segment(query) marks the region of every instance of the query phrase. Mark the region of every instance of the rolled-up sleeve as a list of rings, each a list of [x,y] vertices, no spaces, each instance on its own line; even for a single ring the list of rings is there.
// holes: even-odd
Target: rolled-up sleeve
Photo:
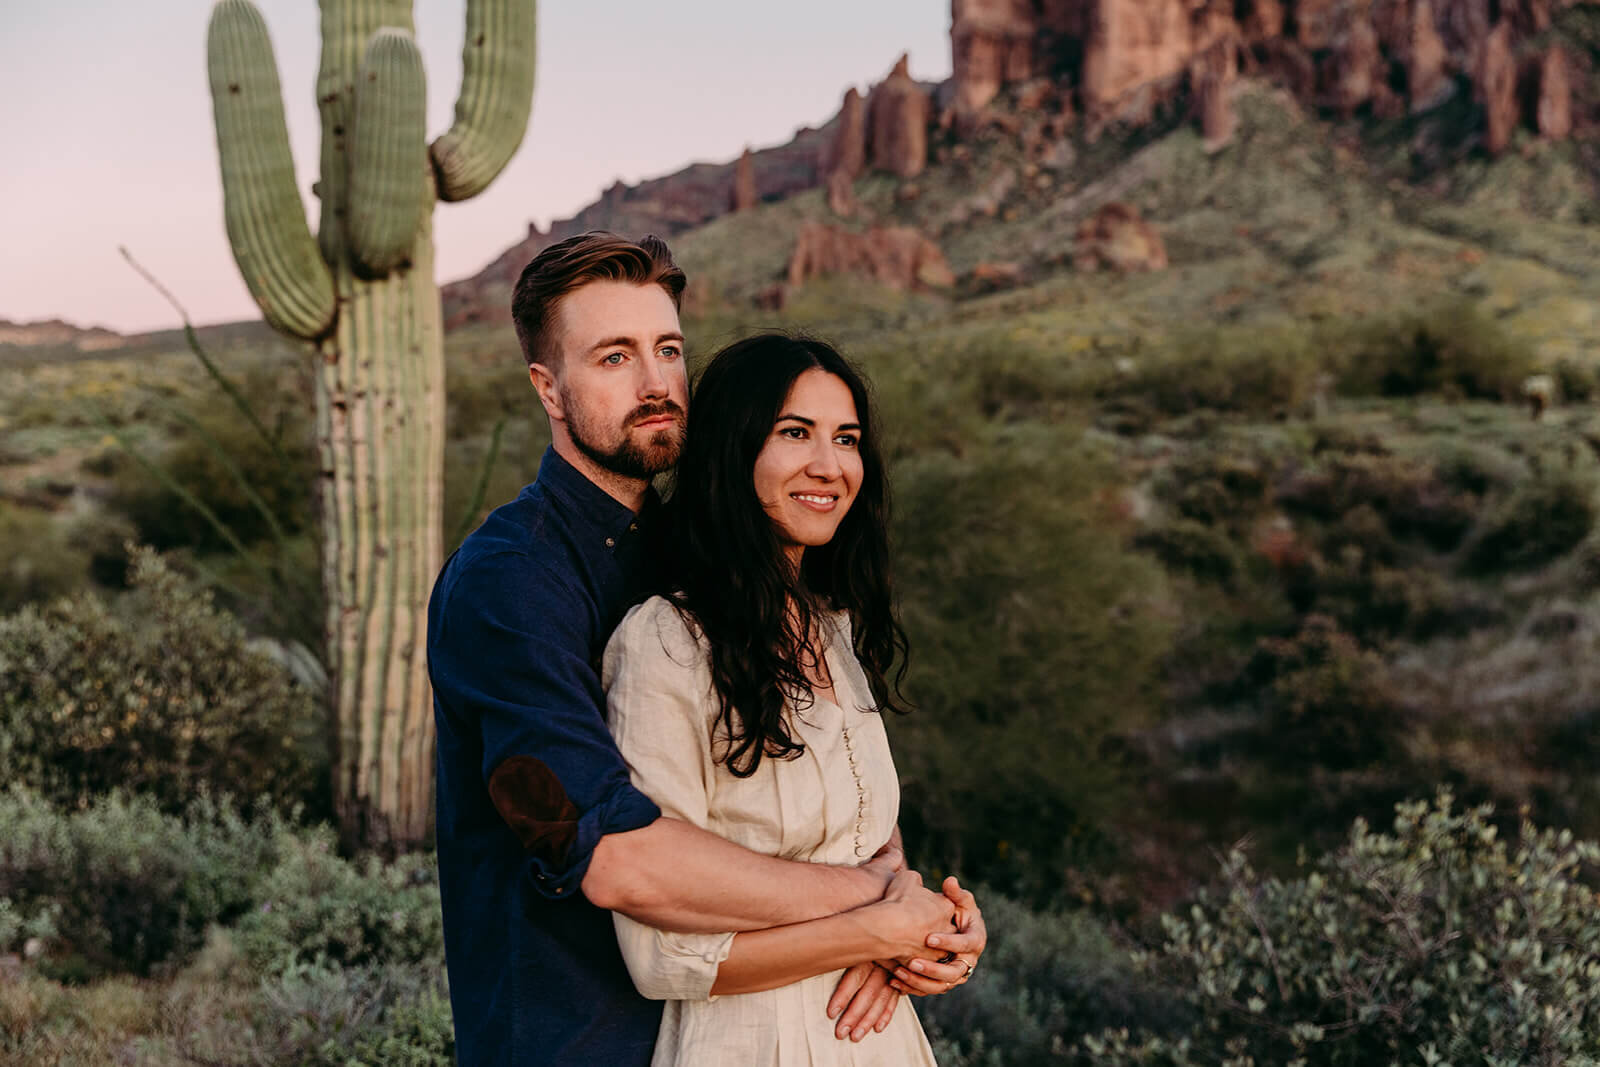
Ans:
[[[716,709],[702,648],[679,615],[663,600],[655,598],[634,609],[618,628],[607,648],[603,671],[609,724],[634,786],[653,800],[663,814],[706,829],[715,771],[710,739]],[[735,934],[687,934],[662,931],[613,912],[619,947],[639,993],[650,999],[706,1000]]]
[[[552,898],[576,897],[600,837],[645,827],[660,815],[658,807],[631,783],[628,771],[604,721],[601,686],[588,650],[598,645],[591,613],[572,588],[571,580],[542,568],[536,560],[516,552],[482,557],[461,568],[447,588],[440,590],[439,623],[429,649],[430,674],[439,705],[474,724],[482,745],[481,773],[493,805],[524,847],[530,880],[538,892]]]

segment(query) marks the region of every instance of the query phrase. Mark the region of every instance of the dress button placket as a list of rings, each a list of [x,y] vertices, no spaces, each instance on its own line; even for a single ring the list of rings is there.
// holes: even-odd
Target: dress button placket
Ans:
[[[859,858],[866,858],[866,852],[862,837],[865,827],[867,792],[860,773],[849,727],[845,726],[842,730],[845,749],[858,796],[858,802],[855,826],[855,838],[854,853]]]

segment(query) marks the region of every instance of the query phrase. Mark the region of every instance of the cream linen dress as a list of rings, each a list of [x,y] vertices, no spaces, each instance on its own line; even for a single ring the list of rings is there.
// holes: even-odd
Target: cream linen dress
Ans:
[[[632,609],[612,636],[602,663],[610,726],[636,786],[655,801],[666,815],[694,824],[756,852],[799,861],[853,866],[869,858],[889,839],[897,819],[899,788],[881,717],[874,708],[867,680],[852,651],[848,620],[842,613],[833,617],[825,658],[839,703],[820,700],[790,721],[806,752],[793,761],[763,758],[754,776],[739,779],[714,760],[712,740],[717,714],[707,648],[665,599],[655,597]],[[825,1008],[843,971],[837,970],[790,985],[757,993],[713,997],[709,992],[734,934],[687,935],[663,932],[614,914],[619,944],[635,984],[645,996],[666,1001],[652,1066],[807,1067],[811,1065],[935,1065],[935,1060],[908,998],[903,998],[886,1030],[856,1043],[836,1038]]]

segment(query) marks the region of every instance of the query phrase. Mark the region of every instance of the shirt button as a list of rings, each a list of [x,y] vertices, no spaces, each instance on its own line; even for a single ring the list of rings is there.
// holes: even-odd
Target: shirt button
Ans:
[[[609,537],[605,539],[605,544],[607,548],[614,548],[616,543],[614,538]]]
[[[553,892],[557,895],[560,895],[564,892],[563,887],[556,887]]]
[[[628,532],[637,532],[638,528],[637,523],[631,523],[628,528]]]

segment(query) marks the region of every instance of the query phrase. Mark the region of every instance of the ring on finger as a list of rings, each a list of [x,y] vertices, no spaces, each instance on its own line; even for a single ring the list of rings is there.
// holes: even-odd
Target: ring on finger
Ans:
[[[958,957],[954,962],[961,962],[966,967],[966,971],[961,977],[960,981],[964,981],[972,975],[975,969],[973,964],[963,958]]]

